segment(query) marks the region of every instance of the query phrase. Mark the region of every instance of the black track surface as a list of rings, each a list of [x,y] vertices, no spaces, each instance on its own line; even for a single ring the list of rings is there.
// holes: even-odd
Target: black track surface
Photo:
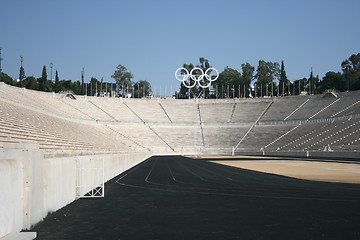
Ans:
[[[48,239],[158,239],[171,240],[180,239],[293,239],[360,239],[360,185],[354,184],[327,183],[302,180],[220,165],[202,160],[196,160],[178,156],[155,156],[108,182],[105,188],[105,198],[97,199],[80,199],[49,216],[30,231],[37,231],[37,240]]]

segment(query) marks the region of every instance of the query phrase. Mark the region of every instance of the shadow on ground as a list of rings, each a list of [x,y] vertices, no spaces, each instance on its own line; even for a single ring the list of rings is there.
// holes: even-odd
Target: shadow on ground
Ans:
[[[360,239],[360,185],[350,184],[315,182],[268,174],[211,163],[203,159],[199,160],[176,156],[154,156],[137,166],[109,181],[105,187],[105,198],[91,199],[79,199],[58,211],[49,215],[30,231],[37,231],[38,239],[120,239],[124,240],[149,239],[303,239]]]

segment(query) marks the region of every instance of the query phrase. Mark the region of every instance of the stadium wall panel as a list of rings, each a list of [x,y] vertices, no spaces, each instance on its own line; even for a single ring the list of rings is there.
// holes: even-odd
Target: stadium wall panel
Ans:
[[[104,178],[105,182],[147,159],[152,154],[149,152],[135,152],[97,155],[51,158],[44,158],[44,151],[40,149],[38,144],[26,143],[5,143],[4,148],[0,150],[0,221],[0,239],[8,234],[18,232],[24,229],[29,229],[35,224],[42,220],[49,212],[53,212],[76,200],[77,162],[79,159],[86,160],[93,158],[97,158],[104,159]]]

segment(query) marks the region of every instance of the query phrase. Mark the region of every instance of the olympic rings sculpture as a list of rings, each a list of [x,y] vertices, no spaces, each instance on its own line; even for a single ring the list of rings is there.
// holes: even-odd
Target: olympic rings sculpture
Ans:
[[[217,69],[213,68],[208,68],[205,72],[200,68],[196,67],[191,70],[189,74],[189,72],[186,68],[183,67],[179,68],[175,71],[175,76],[178,81],[182,82],[184,86],[188,88],[192,88],[197,84],[203,88],[209,88],[212,82],[217,80],[219,76],[219,73]],[[210,74],[213,70],[216,74]]]

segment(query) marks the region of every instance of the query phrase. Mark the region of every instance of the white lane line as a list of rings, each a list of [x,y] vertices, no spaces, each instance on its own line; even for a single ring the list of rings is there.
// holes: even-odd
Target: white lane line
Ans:
[[[145,182],[150,183],[152,182],[148,181],[149,178],[158,160],[157,158],[156,158],[153,165],[145,179]]]
[[[178,162],[180,161],[177,160],[176,161],[178,164],[179,165],[187,171],[193,175],[197,177],[202,181],[204,181],[204,178],[203,178],[186,167],[182,164]]]
[[[222,178],[224,178],[231,181],[234,181],[232,178],[224,176],[223,175],[211,170],[205,168],[200,166],[197,164],[198,165],[193,165],[196,166],[198,168],[203,169],[203,170],[213,174],[214,175],[216,175]],[[195,159],[194,161],[196,161]]]
[[[134,167],[125,174],[122,176],[117,180],[116,181],[118,184],[118,181],[122,180],[123,178],[127,176],[134,171],[139,168],[142,164],[141,162],[139,165],[138,163],[138,165]]]
[[[176,193],[193,193],[205,195],[212,195],[229,196],[248,197],[259,198],[282,199],[310,200],[329,201],[345,201],[347,202],[358,201],[358,199],[343,199],[321,198],[313,195],[303,196],[298,196],[298,193],[291,193],[287,196],[282,196],[287,193],[280,193],[276,192],[268,193],[271,195],[264,195],[263,192],[257,192],[258,194],[246,193],[242,193],[245,191],[237,191],[234,188],[232,193],[231,190],[223,188],[219,189],[213,189],[197,187],[184,187],[184,190],[178,189],[169,189],[168,186],[171,185],[151,183],[148,179],[157,163],[157,159],[156,159],[146,178],[149,183],[154,185],[165,186],[167,187],[166,189],[162,188],[148,187],[130,184],[123,183],[121,180],[140,167],[140,164],[118,179],[116,183],[120,185],[129,187],[149,190]],[[222,190],[227,190],[227,192],[219,192]],[[274,194],[281,195],[279,196],[274,196]]]
[[[173,181],[178,182],[174,176],[174,175],[171,169],[170,168],[169,163],[168,165],[168,161],[166,161],[166,164],[170,173],[171,177],[172,177]]]
[[[260,183],[255,182],[253,183],[247,184],[239,186],[234,186],[233,184],[227,183],[222,183],[221,186],[222,190],[234,191],[237,190],[247,190],[251,189],[252,192],[260,192],[260,191],[265,189],[269,189],[269,186],[262,186],[258,184]],[[215,184],[219,185],[218,182],[210,181],[211,180],[206,180],[203,178],[200,179],[210,184],[205,184],[182,182],[180,183],[184,184],[188,186],[194,186],[191,188],[202,188],[207,189],[215,187],[214,183]],[[251,179],[255,179],[259,182],[264,182],[268,183],[270,182],[266,179],[262,179],[252,176],[247,175],[249,174],[243,173],[237,173],[226,169],[225,171],[230,173],[247,177]],[[294,188],[293,182],[286,182],[286,183],[282,185],[282,187],[287,186],[291,188],[293,191],[302,192],[297,194],[299,194],[303,193],[303,190],[301,189]],[[180,164],[180,161],[176,160],[177,164],[184,168],[187,171],[195,175],[200,177],[200,176],[191,171],[182,164]],[[274,180],[279,180],[277,179],[283,180],[284,176],[271,175],[272,179],[277,178]],[[215,163],[216,164],[220,166],[224,166],[226,165]],[[233,181],[237,183],[242,183],[242,181]],[[278,182],[271,184],[277,186]],[[252,170],[242,169],[244,171],[250,171]]]
[[[210,186],[214,186],[214,184],[220,184],[217,180],[219,179],[217,178],[211,178],[215,175],[220,176],[222,178],[227,178],[223,176],[215,173],[215,172],[208,170],[207,171],[214,174],[207,177],[207,179],[206,179],[202,177],[198,174],[193,171],[191,171],[187,168],[185,167],[181,164],[183,168],[184,168],[189,172],[198,177],[201,178],[202,181],[209,183],[210,184],[203,184],[201,185]],[[204,169],[202,170],[204,173],[204,170],[207,170],[199,166],[197,165],[199,164],[189,164],[196,167]],[[221,183],[221,185],[227,185],[227,186],[231,185],[231,183],[227,183],[223,182],[225,183]],[[190,184],[192,183],[187,183]],[[179,162],[178,164],[180,164]],[[193,170],[195,170],[194,168]]]
[[[196,184],[192,183],[187,183],[176,180],[170,168],[168,169],[171,171],[171,175],[172,175],[176,182],[181,183],[187,185],[196,185],[191,187],[187,186],[176,186],[179,188],[191,189],[196,190],[212,191],[216,191],[219,190],[213,187],[215,187],[212,183],[211,185],[207,184],[201,184],[201,186],[197,186]],[[148,184],[164,187],[168,187],[172,185],[166,184],[156,183],[148,180],[149,177],[153,171],[154,168],[158,161],[158,159],[156,159],[145,179],[145,182],[150,183]],[[116,181],[119,184],[124,186],[137,187],[141,187],[136,185],[122,183],[122,182],[119,181],[138,168],[141,165],[138,165],[126,174],[124,175]],[[224,190],[232,192],[237,192],[240,190],[244,191],[247,188],[234,186],[232,187],[222,187],[221,191],[222,190]],[[151,188],[143,187],[145,189],[150,189],[154,190]]]
[[[117,182],[118,184],[123,186],[142,189],[146,190],[159,191],[173,193],[190,193],[204,195],[211,195],[226,196],[247,197],[256,198],[277,199],[281,199],[302,200],[309,200],[326,201],[355,202],[353,201],[357,202],[360,200],[356,199],[338,199],[322,198],[307,196],[309,197],[289,196],[278,196],[260,195],[254,194],[232,193],[214,192],[202,191],[198,191],[180,190],[176,190],[157,188],[140,186],[136,185],[126,184],[121,182]]]
[[[256,179],[260,181],[258,182],[266,182],[267,184],[271,183],[271,186],[262,185],[256,184],[247,184],[243,186],[239,186],[229,185],[234,187],[227,187],[221,186],[221,190],[228,191],[233,191],[240,190],[250,191],[253,193],[263,193],[264,190],[269,190],[269,187],[275,191],[274,194],[285,194],[290,191],[291,191],[290,195],[311,195],[306,188],[299,188],[295,182],[295,186],[293,181],[285,181],[283,176],[273,175],[271,175],[271,179],[266,179],[262,180],[258,178],[254,177]],[[233,172],[227,169],[223,171],[228,172],[234,174],[242,175],[244,174]],[[279,184],[278,180],[282,180],[285,182],[280,183]],[[236,181],[234,182],[241,183],[241,181]],[[298,181],[298,179],[292,179],[295,181]],[[328,191],[325,193],[323,194],[327,194],[330,192]],[[250,178],[252,177],[250,176],[246,176]],[[212,185],[210,186],[214,187],[216,186]],[[272,182],[275,180],[275,183]],[[247,169],[243,170],[247,171]],[[291,178],[287,179],[291,180]]]
[[[201,188],[199,186],[194,184],[195,183],[189,183],[177,180],[175,177],[174,173],[171,169],[169,164],[168,163],[167,161],[166,163],[169,170],[173,180],[178,183],[185,185],[186,186],[177,186],[180,187],[186,188],[184,187],[190,188],[197,189]],[[211,185],[203,184],[199,184],[202,186],[213,186],[213,184]],[[199,176],[200,179],[203,180],[204,180],[204,179]],[[189,170],[185,168],[183,168],[186,170]],[[177,164],[179,165],[178,161]],[[193,186],[188,186],[191,185]],[[194,175],[196,175],[195,173]],[[210,188],[209,190],[211,190]]]

